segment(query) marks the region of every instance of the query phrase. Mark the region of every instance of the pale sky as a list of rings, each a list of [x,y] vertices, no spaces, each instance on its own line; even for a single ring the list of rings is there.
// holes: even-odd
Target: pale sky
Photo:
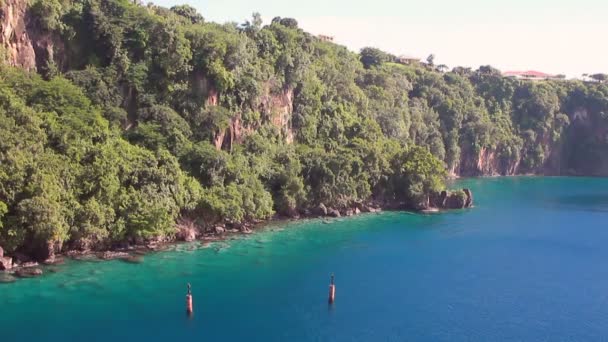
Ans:
[[[250,18],[253,12],[259,12],[267,25],[274,16],[294,17],[303,29],[314,34],[334,35],[336,43],[344,45],[355,52],[366,46],[377,47],[397,55],[403,54],[412,55],[424,59],[431,53],[436,55],[435,63],[450,66],[467,66],[475,68],[489,64],[504,71],[513,70],[534,70],[577,77],[584,73],[608,73],[608,0],[374,0],[368,1],[346,0],[155,0],[156,4],[167,7],[186,3],[198,9],[207,21],[222,22],[232,21],[241,23]]]

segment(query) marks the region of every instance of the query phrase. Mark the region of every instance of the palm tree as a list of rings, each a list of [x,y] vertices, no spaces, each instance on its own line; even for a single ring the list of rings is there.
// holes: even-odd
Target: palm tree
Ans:
[[[449,69],[447,65],[443,64],[441,64],[437,66],[437,70],[441,72],[444,72],[448,70]]]

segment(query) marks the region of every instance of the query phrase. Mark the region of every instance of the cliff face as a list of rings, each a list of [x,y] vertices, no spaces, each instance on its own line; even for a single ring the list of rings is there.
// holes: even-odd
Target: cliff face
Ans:
[[[53,61],[55,57],[55,51],[61,44],[58,39],[49,33],[43,33],[38,29],[28,13],[27,9],[28,5],[27,1],[19,0],[4,0],[0,2],[0,45],[6,61],[9,65],[40,72],[46,68],[48,61]]]
[[[214,145],[219,149],[230,150],[234,144],[238,144],[242,143],[247,135],[252,133],[260,126],[265,123],[269,123],[276,127],[282,134],[287,143],[293,143],[294,135],[291,125],[291,118],[293,111],[293,98],[294,94],[293,89],[284,89],[278,92],[273,93],[269,82],[267,82],[262,95],[257,106],[261,115],[260,120],[256,122],[245,124],[242,118],[242,113],[237,113],[230,121],[228,128],[216,132],[214,140]],[[208,87],[206,104],[212,106],[218,104],[220,94],[212,87]]]
[[[572,175],[608,176],[608,124],[601,118],[607,114],[603,112],[595,112],[590,108],[578,107],[570,116],[571,123],[565,135],[560,154],[562,161],[559,174]]]
[[[464,149],[461,154],[460,163],[457,168],[457,172],[453,172],[453,175],[458,176],[505,176],[517,174],[519,170],[520,160],[519,158],[514,158],[509,160],[500,158],[497,151],[488,147],[483,147],[477,152],[470,150]]]
[[[23,1],[15,0],[4,0],[0,7],[0,26],[1,30],[0,41],[8,64],[21,67],[30,70],[36,70],[36,59],[32,39],[28,30],[26,17],[27,3]]]
[[[537,140],[544,150],[544,158],[542,164],[531,170],[526,170],[521,167],[521,152],[518,157],[508,158],[501,158],[499,152],[494,149],[487,147],[482,148],[477,152],[463,148],[460,158],[460,162],[451,173],[454,176],[506,176],[522,174],[532,174],[556,176],[565,175],[608,176],[608,125],[598,117],[603,113],[595,112],[588,108],[580,107],[568,114],[570,125],[566,128],[557,141],[552,140],[550,134],[546,134]]]

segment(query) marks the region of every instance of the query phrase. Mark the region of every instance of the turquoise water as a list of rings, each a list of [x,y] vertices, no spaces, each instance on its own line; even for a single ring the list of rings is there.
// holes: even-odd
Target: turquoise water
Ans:
[[[248,341],[572,341],[605,340],[608,330],[608,179],[568,178],[497,178],[464,180],[459,183],[473,189],[477,206],[471,210],[429,216],[404,213],[371,214],[326,224],[318,220],[276,224],[257,234],[203,247],[199,244],[181,245],[171,251],[145,256],[143,264],[128,264],[120,261],[102,262],[69,262],[43,277],[0,285],[0,341]],[[195,315],[188,320],[184,313],[186,281],[193,284]],[[335,273],[337,286],[336,303],[332,306],[327,305],[327,287],[331,271]]]

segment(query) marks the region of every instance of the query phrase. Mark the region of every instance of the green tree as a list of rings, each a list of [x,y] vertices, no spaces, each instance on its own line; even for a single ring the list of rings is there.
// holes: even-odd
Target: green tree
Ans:
[[[365,68],[370,68],[374,66],[378,66],[386,62],[388,62],[389,58],[388,54],[384,52],[379,49],[370,47],[366,47],[360,50],[360,59],[363,64]]]

